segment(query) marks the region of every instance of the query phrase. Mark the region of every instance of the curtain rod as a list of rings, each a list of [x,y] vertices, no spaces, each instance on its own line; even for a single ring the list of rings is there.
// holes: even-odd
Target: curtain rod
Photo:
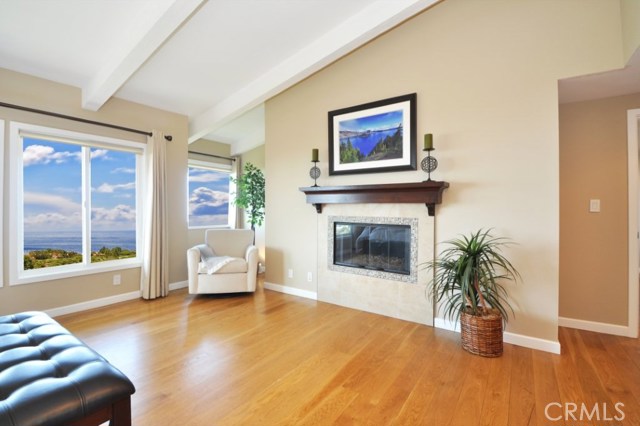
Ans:
[[[236,158],[231,157],[227,157],[213,154],[210,154],[193,151],[188,151],[189,154],[195,154],[200,155],[217,158],[224,159],[230,161],[236,161]]]
[[[149,136],[153,136],[152,132],[148,132],[136,129],[120,126],[102,122],[81,118],[53,112],[6,103],[0,101],[0,107],[4,107],[14,109],[50,116],[84,123],[106,127],[130,132]],[[172,135],[165,135],[164,138],[168,141],[172,141]]]

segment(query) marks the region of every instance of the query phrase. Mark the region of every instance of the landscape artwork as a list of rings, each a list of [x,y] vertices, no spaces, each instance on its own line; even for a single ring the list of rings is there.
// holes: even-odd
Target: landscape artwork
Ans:
[[[329,139],[330,175],[356,173],[408,170],[416,170],[415,117],[415,94],[410,94],[329,112]]]

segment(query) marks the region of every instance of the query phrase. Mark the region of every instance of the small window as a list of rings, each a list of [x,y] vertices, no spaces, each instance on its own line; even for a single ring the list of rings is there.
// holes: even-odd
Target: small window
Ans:
[[[12,122],[11,129],[12,156],[11,167],[12,231],[11,240],[15,248],[11,267],[12,283],[24,283],[78,275],[103,269],[120,269],[124,266],[139,265],[140,213],[141,173],[144,151],[144,144]]]
[[[232,225],[233,209],[230,205],[230,196],[233,186],[230,180],[231,170],[229,166],[207,163],[190,159],[188,170],[188,192],[189,196],[188,205],[189,210],[188,219],[190,228],[217,227],[228,227]]]

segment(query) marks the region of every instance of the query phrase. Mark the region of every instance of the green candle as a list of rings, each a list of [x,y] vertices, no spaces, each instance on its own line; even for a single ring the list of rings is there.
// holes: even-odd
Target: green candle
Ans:
[[[319,150],[314,148],[313,150],[312,148],[312,162],[318,162],[319,154]]]
[[[424,150],[429,150],[433,149],[433,135],[431,134],[425,134],[424,137]]]

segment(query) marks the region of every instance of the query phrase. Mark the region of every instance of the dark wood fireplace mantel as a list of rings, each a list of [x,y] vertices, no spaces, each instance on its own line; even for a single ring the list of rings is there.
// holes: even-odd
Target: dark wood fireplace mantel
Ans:
[[[337,203],[348,204],[371,203],[424,203],[427,207],[429,216],[435,216],[435,205],[442,203],[442,192],[449,187],[449,183],[441,181],[425,181],[421,182],[368,185],[333,186],[302,187],[298,189],[306,194],[306,202],[314,205],[318,214],[322,212],[322,205],[327,204],[333,204]]]

